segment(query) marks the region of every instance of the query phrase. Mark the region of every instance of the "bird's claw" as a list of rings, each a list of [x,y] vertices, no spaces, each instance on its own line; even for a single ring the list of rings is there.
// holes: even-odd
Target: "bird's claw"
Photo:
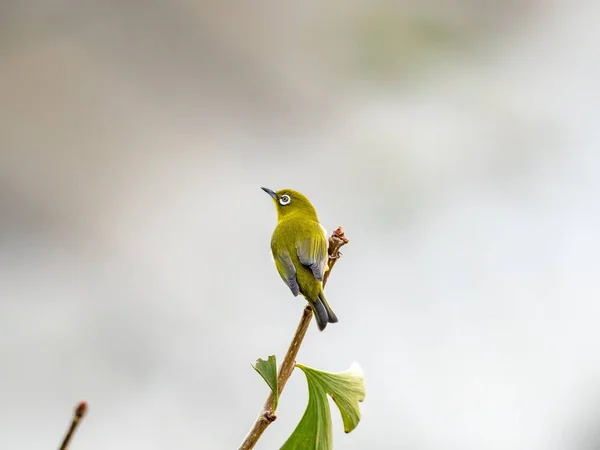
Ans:
[[[339,258],[344,255],[339,251],[334,254],[330,255],[329,258],[335,260],[339,259]]]

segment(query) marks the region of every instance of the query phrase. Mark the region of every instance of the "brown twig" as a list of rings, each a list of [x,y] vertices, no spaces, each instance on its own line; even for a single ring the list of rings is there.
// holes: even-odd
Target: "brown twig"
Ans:
[[[70,427],[65,436],[59,450],[68,450],[68,446],[73,435],[82,419],[86,415],[88,408],[87,402],[81,400],[77,405],[74,412]]]
[[[302,316],[292,340],[278,371],[278,393],[281,394],[294,369],[297,355],[311,321],[313,314],[312,308],[308,305],[303,310]],[[270,393],[260,413],[248,434],[240,446],[238,450],[249,450],[253,448],[264,432],[271,423],[276,420],[276,416],[273,411],[274,397],[272,393]],[[350,241],[345,237],[343,228],[340,225],[329,238],[329,245],[328,250],[329,254],[328,265],[328,269],[324,275],[323,286],[325,286],[333,267],[341,255],[339,251],[341,247]]]

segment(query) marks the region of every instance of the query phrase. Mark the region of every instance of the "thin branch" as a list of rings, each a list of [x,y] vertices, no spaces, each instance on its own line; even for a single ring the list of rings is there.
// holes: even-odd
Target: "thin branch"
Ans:
[[[77,405],[74,412],[70,427],[65,436],[59,450],[68,450],[68,446],[79,424],[87,412],[88,408],[87,402],[81,400]]]
[[[329,239],[329,244],[328,248],[329,252],[328,269],[324,275],[323,286],[325,286],[334,265],[339,259],[341,255],[340,248],[349,242],[349,239],[345,237],[343,228],[340,225],[332,234]]]
[[[302,316],[290,345],[279,368],[278,383],[278,388],[280,396],[295,367],[296,358],[313,316],[313,310],[308,304],[303,311]],[[249,450],[253,448],[264,432],[271,423],[276,420],[276,416],[273,411],[274,395],[270,393],[260,413],[248,434],[240,446],[238,450]],[[328,265],[328,269],[324,275],[323,286],[326,284],[333,267],[342,254],[339,251],[341,247],[350,241],[345,237],[343,228],[340,225],[329,238],[329,245],[328,250],[329,254]]]

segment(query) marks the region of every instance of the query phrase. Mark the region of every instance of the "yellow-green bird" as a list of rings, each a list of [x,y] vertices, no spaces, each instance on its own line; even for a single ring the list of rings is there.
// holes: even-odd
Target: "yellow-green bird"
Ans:
[[[324,228],[320,225],[315,208],[305,196],[298,192],[290,189],[275,191],[262,187],[274,200],[277,212],[277,225],[273,233],[271,241],[271,249],[274,261],[279,274],[294,295],[302,294],[310,304],[315,314],[315,318],[319,329],[324,330],[328,323],[336,323],[338,319],[328,304],[323,291],[323,277],[327,269],[328,255],[328,243]]]

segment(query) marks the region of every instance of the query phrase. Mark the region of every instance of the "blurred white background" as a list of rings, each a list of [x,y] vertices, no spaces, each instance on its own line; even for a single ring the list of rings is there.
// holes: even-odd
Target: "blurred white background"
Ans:
[[[263,404],[268,388],[249,365],[258,357],[283,356],[304,306],[279,279],[269,256],[269,239],[276,220],[273,204],[259,186],[299,189],[313,201],[327,230],[342,224],[351,240],[327,287],[328,298],[341,321],[320,334],[313,323],[297,360],[317,368],[339,372],[357,360],[365,370],[367,390],[362,422],[352,434],[344,435],[338,411],[333,410],[336,449],[483,450],[590,450],[600,448],[600,305],[598,301],[600,197],[600,53],[599,2],[578,0],[492,2],[484,0],[301,2],[7,0],[0,5],[0,448],[22,449],[57,448],[77,400],[87,399],[91,411],[76,435],[72,449],[234,449],[241,442]],[[277,449],[302,416],[307,399],[305,377],[295,372],[280,403],[277,419],[256,448]]]

